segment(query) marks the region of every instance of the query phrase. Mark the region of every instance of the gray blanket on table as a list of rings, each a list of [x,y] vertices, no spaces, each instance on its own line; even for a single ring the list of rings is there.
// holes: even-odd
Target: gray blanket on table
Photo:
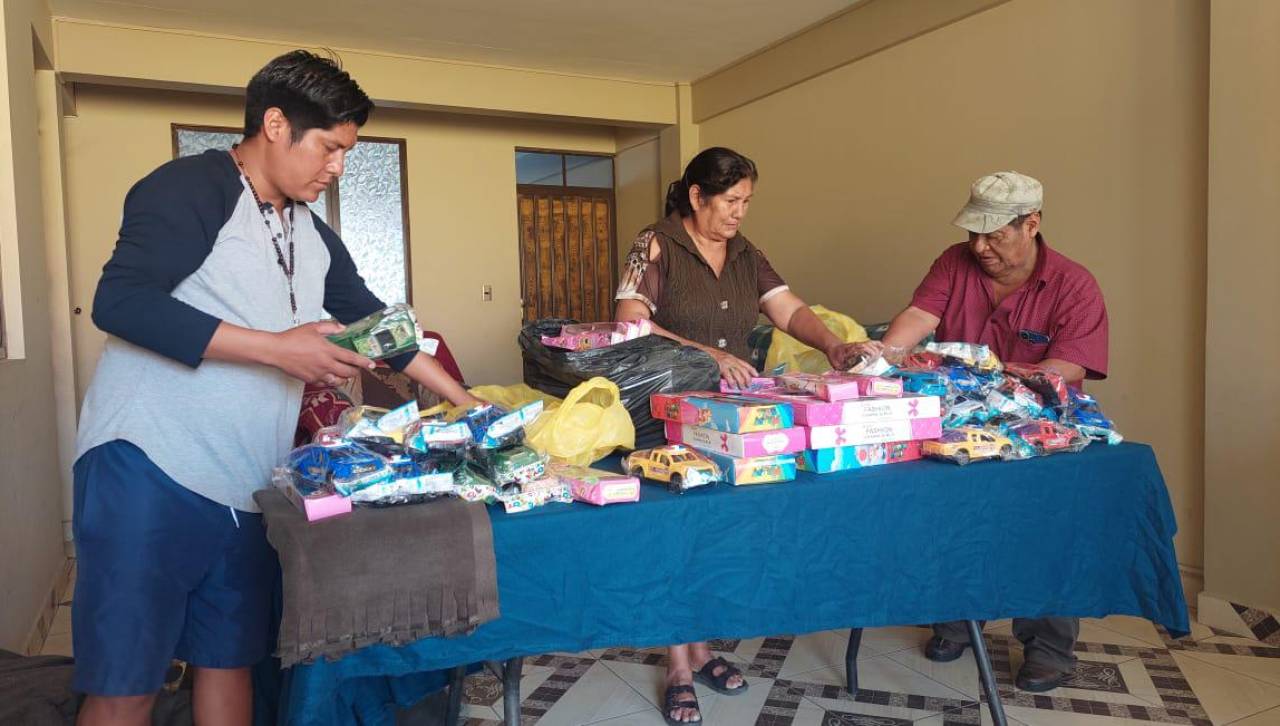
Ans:
[[[359,508],[351,514],[310,523],[278,490],[266,489],[253,495],[264,514],[268,539],[279,555],[283,578],[283,610],[276,653],[285,667],[323,657],[334,659],[357,648],[379,643],[399,646],[426,637],[465,633],[499,616],[495,563],[489,519],[485,506],[451,499],[387,508]]]

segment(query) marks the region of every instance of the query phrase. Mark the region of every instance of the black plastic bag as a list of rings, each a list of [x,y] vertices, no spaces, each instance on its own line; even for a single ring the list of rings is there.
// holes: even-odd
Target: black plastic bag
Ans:
[[[622,403],[630,415],[636,430],[636,448],[641,449],[664,445],[665,441],[663,422],[651,417],[649,399],[653,393],[718,390],[720,376],[719,367],[711,356],[695,348],[681,346],[665,338],[651,335],[604,348],[579,352],[547,347],[541,341],[542,336],[557,336],[563,326],[577,322],[568,319],[546,318],[524,325],[519,338],[523,361],[523,378],[526,385],[563,399],[572,388],[593,377],[604,377],[618,386]]]

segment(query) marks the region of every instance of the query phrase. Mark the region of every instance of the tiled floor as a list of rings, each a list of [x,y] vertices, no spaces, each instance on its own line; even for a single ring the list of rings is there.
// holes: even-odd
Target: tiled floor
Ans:
[[[1280,726],[1280,647],[1217,633],[1196,622],[1191,637],[1176,641],[1145,620],[1119,616],[1084,620],[1077,649],[1079,665],[1070,685],[1039,696],[1015,690],[1012,679],[1021,663],[1021,650],[1006,621],[989,624],[985,632],[1007,714],[1013,726],[1127,726],[1151,722],[1197,726]],[[860,690],[852,697],[843,689],[846,631],[832,631],[801,636],[713,642],[713,649],[745,670],[750,688],[740,696],[722,696],[697,686],[706,726],[976,726],[990,722],[981,698],[976,667],[969,656],[948,664],[933,664],[921,655],[929,630],[905,626],[865,631],[859,663]],[[522,684],[522,723],[528,726],[578,726],[588,724],[619,726],[664,726],[658,709],[665,661],[662,650],[616,649],[575,654],[555,654],[526,659]],[[467,726],[498,726],[502,704],[501,686],[494,677],[478,673],[467,680],[464,709]],[[70,592],[54,621],[43,652],[71,655]]]

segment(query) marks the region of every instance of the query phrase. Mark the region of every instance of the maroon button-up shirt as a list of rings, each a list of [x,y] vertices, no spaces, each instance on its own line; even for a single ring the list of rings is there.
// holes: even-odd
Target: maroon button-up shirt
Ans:
[[[939,341],[960,341],[987,344],[1002,361],[1036,364],[1051,358],[1068,361],[1084,368],[1088,379],[1104,379],[1108,371],[1108,316],[1101,291],[1094,277],[1084,267],[1053,250],[1040,237],[1035,271],[1028,281],[996,306],[991,280],[985,275],[966,242],[949,247],[935,262],[915,292],[911,305],[942,319],[935,334]]]

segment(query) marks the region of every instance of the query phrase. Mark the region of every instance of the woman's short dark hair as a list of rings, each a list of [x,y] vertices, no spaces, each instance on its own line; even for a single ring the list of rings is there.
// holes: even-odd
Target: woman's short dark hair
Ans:
[[[681,217],[688,217],[694,212],[688,195],[692,186],[698,186],[704,198],[712,197],[723,193],[748,177],[754,182],[758,180],[758,171],[754,162],[746,156],[725,147],[712,147],[702,151],[693,158],[685,168],[683,176],[669,185],[666,198],[665,215],[678,211]]]
[[[279,108],[292,126],[292,142],[298,142],[307,131],[314,128],[329,129],[344,123],[365,124],[374,106],[372,101],[335,59],[323,57],[304,50],[296,50],[273,59],[253,76],[246,89],[244,137],[251,138],[260,131],[265,113],[271,107]]]

